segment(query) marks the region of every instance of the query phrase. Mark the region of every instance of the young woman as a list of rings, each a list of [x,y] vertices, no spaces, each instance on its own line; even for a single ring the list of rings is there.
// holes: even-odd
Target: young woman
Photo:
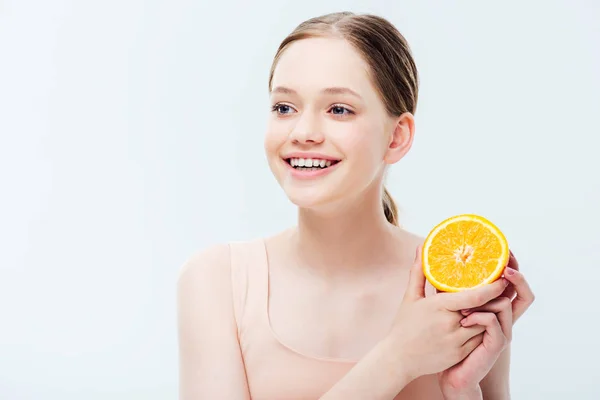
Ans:
[[[387,167],[401,160],[412,145],[418,88],[417,70],[405,39],[387,20],[376,16],[337,12],[303,22],[283,41],[275,57],[269,81],[272,110],[264,144],[270,168],[289,199],[298,207],[298,225],[271,237],[219,245],[199,252],[184,264],[178,284],[181,399],[273,400],[278,399],[509,399],[509,345],[513,323],[532,303],[534,297],[512,255],[503,279],[480,288],[458,293],[438,293],[426,284],[418,255],[421,238],[399,227],[395,205],[382,184]]]

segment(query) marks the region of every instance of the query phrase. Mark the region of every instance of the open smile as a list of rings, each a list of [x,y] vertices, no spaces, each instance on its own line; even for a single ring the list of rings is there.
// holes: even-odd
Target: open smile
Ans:
[[[284,158],[283,160],[291,171],[291,175],[297,178],[304,179],[308,179],[322,176],[327,174],[336,168],[341,162],[341,160],[320,158],[306,158],[292,157],[290,158]]]

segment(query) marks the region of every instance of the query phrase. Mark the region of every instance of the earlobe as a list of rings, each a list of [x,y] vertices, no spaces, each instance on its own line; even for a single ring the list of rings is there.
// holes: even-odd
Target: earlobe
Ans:
[[[389,141],[386,153],[385,160],[386,163],[391,164],[398,162],[411,148],[414,136],[415,125],[414,122],[414,116],[409,112],[403,114],[397,119]]]

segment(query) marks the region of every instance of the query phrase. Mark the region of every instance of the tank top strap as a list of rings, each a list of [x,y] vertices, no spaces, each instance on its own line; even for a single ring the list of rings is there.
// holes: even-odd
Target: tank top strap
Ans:
[[[244,241],[230,242],[230,246],[231,268],[234,312],[238,330],[238,335],[240,335],[249,322],[263,319],[267,315],[268,287],[268,262],[264,240],[261,238],[248,241]]]

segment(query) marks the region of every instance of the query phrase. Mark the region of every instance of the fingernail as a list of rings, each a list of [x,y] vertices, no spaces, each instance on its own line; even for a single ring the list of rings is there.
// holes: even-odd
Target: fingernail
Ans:
[[[461,320],[460,323],[460,324],[464,326],[466,324],[467,320],[466,318],[465,318]]]
[[[507,267],[506,270],[506,274],[510,276],[513,276],[514,275],[516,271],[513,269],[509,267]]]

